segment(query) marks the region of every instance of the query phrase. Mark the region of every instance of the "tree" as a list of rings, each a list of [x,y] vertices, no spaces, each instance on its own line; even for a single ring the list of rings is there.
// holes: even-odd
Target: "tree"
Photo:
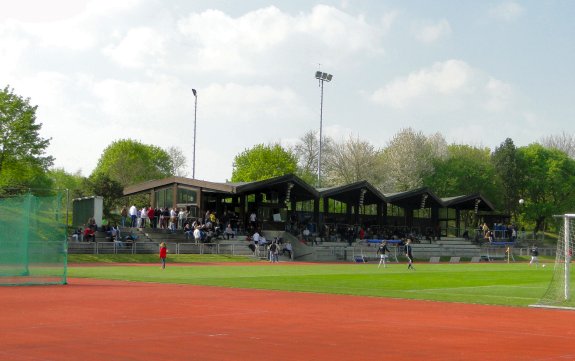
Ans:
[[[502,197],[496,200],[498,206],[502,206],[505,212],[509,214],[514,214],[517,210],[519,195],[518,183],[519,179],[517,159],[517,150],[511,138],[507,138],[500,146],[496,148],[492,154],[492,161],[494,166],[498,181],[503,190]]]
[[[551,135],[543,138],[540,142],[544,147],[556,149],[565,152],[570,158],[575,159],[575,136],[571,134],[567,134],[564,130],[562,134],[556,135]]]
[[[250,149],[245,150],[234,158],[233,170],[231,180],[233,182],[247,182],[267,179],[291,173],[295,173],[297,169],[297,160],[295,155],[278,144],[270,145],[259,144]]]
[[[103,215],[109,220],[113,209],[115,209],[118,204],[119,199],[123,196],[123,186],[118,182],[112,179],[107,174],[97,173],[92,175],[87,179],[85,180],[84,187],[91,194],[101,196],[103,197]]]
[[[167,152],[171,160],[171,164],[172,168],[170,171],[173,175],[181,177],[187,176],[187,172],[185,170],[187,164],[187,160],[183,153],[181,149],[177,147],[169,147]]]
[[[309,184],[317,184],[319,148],[319,140],[317,135],[317,131],[310,130],[301,137],[298,142],[290,151],[296,156],[298,163],[297,175]],[[334,145],[334,142],[332,138],[325,136],[324,135],[322,143],[322,170],[325,170],[331,156]],[[322,183],[326,182],[325,178]]]
[[[5,186],[44,187],[51,185],[45,174],[53,162],[53,157],[45,155],[45,150],[49,145],[50,139],[43,139],[39,134],[42,124],[36,122],[36,114],[37,106],[30,105],[30,99],[25,99],[17,95],[8,86],[0,91],[0,185]]]
[[[386,192],[397,192],[422,187],[424,177],[432,173],[433,169],[434,160],[438,158],[443,158],[447,156],[447,144],[444,139],[440,134],[435,134],[429,137],[420,132],[416,132],[410,128],[402,130],[394,136],[387,147],[383,150],[382,155],[383,168],[385,171],[381,182],[377,187]]]
[[[567,156],[564,152],[554,149],[548,149],[538,144],[532,144],[526,147],[519,148],[517,154],[518,173],[520,180],[518,185],[520,194],[525,201],[522,212],[527,220],[535,222],[535,232],[544,229],[546,220],[554,215],[573,211],[572,207],[575,202],[575,161]]]
[[[347,184],[362,180],[366,180],[375,184],[379,183],[380,163],[379,151],[370,143],[351,136],[347,141],[339,143],[335,143],[329,156],[326,160],[326,185],[330,185]]]
[[[105,149],[92,175],[107,175],[110,179],[118,182],[123,186],[125,186],[149,180],[165,178],[172,175],[173,168],[172,160],[167,152],[156,146],[143,144],[133,140],[125,139],[114,142]]]
[[[444,197],[473,194],[478,192],[490,199],[494,199],[498,197],[498,192],[494,182],[495,174],[495,170],[490,158],[490,148],[477,148],[467,145],[452,145],[448,146],[448,156],[445,158],[437,158],[434,163],[434,172],[424,177],[424,185],[429,186],[439,197]]]
[[[53,187],[57,189],[68,189],[70,193],[69,194],[71,199],[89,195],[89,193],[84,188],[85,182],[85,178],[81,174],[79,170],[74,174],[67,173],[63,168],[56,168],[48,171],[48,177],[51,179]]]

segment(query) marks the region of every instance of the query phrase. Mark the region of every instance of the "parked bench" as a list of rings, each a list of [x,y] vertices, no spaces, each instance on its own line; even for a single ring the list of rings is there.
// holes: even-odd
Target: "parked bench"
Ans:
[[[429,263],[439,263],[440,259],[440,257],[430,257]]]
[[[470,263],[479,263],[481,259],[481,257],[479,256],[474,256],[476,257],[472,257]]]
[[[459,263],[460,261],[460,257],[452,256],[454,257],[451,257],[449,262],[452,263]]]

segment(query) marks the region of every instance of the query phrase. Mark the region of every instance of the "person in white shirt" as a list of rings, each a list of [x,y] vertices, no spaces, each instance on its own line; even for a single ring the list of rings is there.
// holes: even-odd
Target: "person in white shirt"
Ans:
[[[200,243],[201,239],[201,231],[199,226],[198,226],[194,229],[193,233],[196,244]]]
[[[147,207],[143,207],[140,213],[140,217],[141,219],[140,226],[141,228],[145,228],[147,223],[148,216],[148,212]]]
[[[138,211],[135,205],[132,205],[129,210],[129,214],[131,218],[131,227],[136,227],[137,225],[137,215]]]

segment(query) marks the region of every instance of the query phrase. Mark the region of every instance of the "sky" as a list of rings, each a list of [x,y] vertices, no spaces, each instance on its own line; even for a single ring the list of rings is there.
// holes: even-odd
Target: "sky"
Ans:
[[[195,178],[218,182],[230,180],[234,156],[258,144],[280,143],[286,147],[294,145],[308,130],[320,131],[321,89],[315,75],[317,70],[333,74],[333,81],[324,84],[322,133],[339,141],[357,137],[383,149],[398,132],[409,127],[428,136],[440,132],[449,143],[495,148],[510,137],[518,147],[539,141],[545,136],[575,133],[575,2],[567,0],[511,1],[383,0],[291,1],[157,0],[0,0],[0,87],[8,86],[37,106],[37,121],[42,124],[41,137],[52,139],[46,153],[55,157],[54,167],[89,176],[105,148],[118,139],[131,139],[163,148],[179,147],[188,160],[187,175],[192,176],[195,119],[196,123]],[[192,91],[197,90],[197,108]]]

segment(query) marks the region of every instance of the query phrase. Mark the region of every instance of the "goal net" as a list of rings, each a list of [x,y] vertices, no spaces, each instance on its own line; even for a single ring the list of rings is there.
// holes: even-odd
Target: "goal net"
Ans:
[[[61,191],[45,196],[36,196],[31,194],[0,197],[0,285],[64,284],[66,283],[67,261],[66,214],[66,204]]]
[[[552,278],[545,293],[536,305],[531,305],[534,307],[540,307],[563,308],[575,310],[575,302],[573,288],[571,281],[571,262],[573,247],[573,239],[575,236],[575,214],[566,214],[559,217],[562,221],[557,243],[556,256]]]

